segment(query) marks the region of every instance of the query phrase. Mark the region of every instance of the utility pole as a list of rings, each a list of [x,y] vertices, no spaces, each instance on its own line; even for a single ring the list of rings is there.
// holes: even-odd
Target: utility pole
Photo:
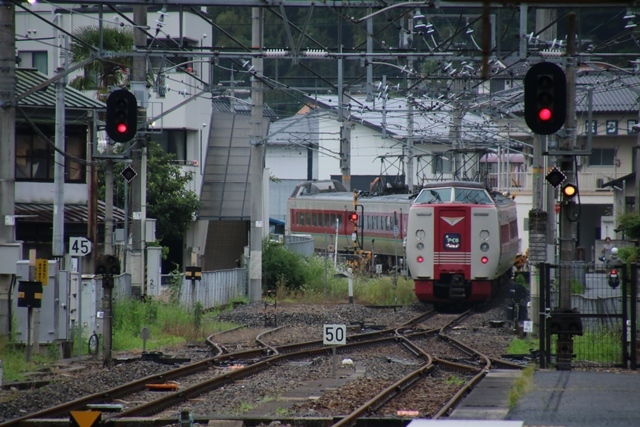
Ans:
[[[0,6],[0,65],[0,204],[0,245],[15,243],[15,237],[15,107],[14,102],[15,96],[16,78],[15,69],[16,65],[15,58],[16,53],[15,36],[15,5],[10,2],[2,2]],[[10,322],[8,300],[10,299],[11,281],[12,275],[5,272],[0,272],[0,336],[6,336],[10,333],[9,326]]]
[[[54,181],[55,191],[54,195],[53,226],[52,253],[53,257],[59,259],[62,264],[64,253],[64,223],[65,169],[65,158],[63,154],[65,151],[65,138],[66,134],[65,129],[66,116],[65,107],[65,89],[67,82],[66,73],[62,78],[58,79],[55,84],[56,93],[55,132],[55,150]],[[65,49],[65,58],[64,63],[56,69],[56,74],[63,73],[67,63],[68,56]],[[67,38],[65,35],[65,46]],[[59,57],[55,60],[59,61]]]
[[[251,119],[251,147],[250,170],[251,212],[250,241],[249,295],[250,301],[254,302],[262,300],[262,242],[264,230],[268,225],[263,224],[263,187],[265,155],[265,147],[263,137],[264,129],[263,125],[264,93],[264,85],[260,79],[263,73],[263,58],[257,54],[252,60],[253,74],[251,78],[251,98],[252,102]],[[254,51],[261,51],[264,45],[263,41],[264,35],[264,7],[255,7],[251,9],[252,15],[252,47]]]
[[[449,130],[449,138],[451,142],[453,150],[452,167],[453,179],[464,179],[464,176],[460,174],[463,164],[462,154],[460,150],[462,146],[461,135],[462,116],[464,115],[461,103],[456,101],[455,108],[452,112],[451,117],[451,122]]]
[[[548,211],[544,209],[545,203],[543,187],[545,171],[542,154],[546,143],[546,136],[534,133],[532,175],[533,179],[532,190],[532,209],[529,214],[529,251],[530,273],[531,303],[531,319],[534,325],[533,333],[537,335],[538,331],[539,323],[540,299],[539,301],[540,289],[540,270],[537,264],[547,261],[547,224],[549,217]]]
[[[93,154],[97,147],[97,112],[94,110],[90,112],[90,128],[88,132],[88,143],[89,149],[87,153],[88,189],[88,209],[87,236],[94,246],[97,249],[97,229],[98,225],[97,216],[97,185],[98,181],[97,168],[94,162]],[[89,256],[89,262],[84,265],[93,265],[96,251],[94,250]],[[81,275],[84,272],[80,271]]]
[[[132,167],[137,175],[132,181],[131,189],[133,218],[132,225],[132,244],[131,265],[132,289],[138,289],[141,295],[146,295],[145,270],[145,257],[146,241],[145,234],[146,212],[147,159],[146,136],[146,128],[141,130],[140,126],[146,123],[147,91],[146,86],[147,64],[147,58],[143,56],[134,56],[133,61],[131,90],[136,97],[138,108],[138,131],[131,151]],[[147,50],[147,38],[143,30],[147,25],[147,6],[133,6],[133,12],[135,25],[134,32],[134,42],[136,50]]]
[[[367,102],[373,102],[374,97],[373,90],[373,64],[369,60],[366,64],[366,84]],[[366,22],[366,31],[367,35],[366,42],[366,48],[367,54],[373,54],[373,34],[374,28],[372,19],[368,19]],[[367,8],[367,15],[372,14],[372,8]]]
[[[338,61],[338,121],[340,124],[340,165],[342,177],[342,183],[348,190],[352,190],[351,179],[351,131],[348,120],[345,120],[344,105],[344,93],[343,70],[343,60],[341,55]],[[341,23],[338,26],[339,38],[339,52],[342,53],[342,28]]]
[[[575,61],[576,45],[575,41],[576,19],[575,13],[568,13],[567,55],[567,65],[565,70],[567,86],[567,112],[565,124],[566,137],[560,140],[560,151],[565,151],[569,154],[560,157],[560,168],[566,176],[567,182],[575,183],[574,157],[569,153],[575,149],[576,129],[575,111],[576,77],[576,66]],[[571,219],[575,210],[575,202],[563,201],[560,213],[560,236],[561,286],[560,309],[571,309],[571,286],[570,281],[571,277],[570,266],[575,257],[575,240],[573,236],[573,223]]]
[[[412,194],[414,189],[414,158],[413,160],[414,152],[414,119],[413,100],[412,91],[407,94],[407,137],[405,150],[406,154],[407,168],[406,172],[407,176],[408,193]],[[407,87],[412,88],[412,80],[408,77],[413,74],[413,59],[409,57],[407,66],[408,70],[407,75]],[[413,19],[410,19],[409,27],[411,32],[413,32]],[[397,273],[397,265],[396,267],[396,275]]]

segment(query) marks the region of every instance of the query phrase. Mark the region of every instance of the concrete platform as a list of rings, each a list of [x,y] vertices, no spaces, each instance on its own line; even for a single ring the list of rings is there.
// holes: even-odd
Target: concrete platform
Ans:
[[[500,420],[505,418],[509,411],[509,393],[516,379],[520,377],[522,371],[516,370],[491,370],[485,377],[458,406],[447,419],[454,420]]]

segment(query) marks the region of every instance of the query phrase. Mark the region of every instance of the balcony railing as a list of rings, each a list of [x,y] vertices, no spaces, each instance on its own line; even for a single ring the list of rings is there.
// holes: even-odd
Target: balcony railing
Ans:
[[[533,176],[531,172],[512,172],[508,174],[489,173],[487,178],[489,186],[496,190],[503,191],[532,191]],[[603,185],[610,181],[618,178],[628,173],[615,173],[579,172],[577,175],[577,185],[582,193],[589,192],[603,192],[612,191],[611,187],[603,187]]]

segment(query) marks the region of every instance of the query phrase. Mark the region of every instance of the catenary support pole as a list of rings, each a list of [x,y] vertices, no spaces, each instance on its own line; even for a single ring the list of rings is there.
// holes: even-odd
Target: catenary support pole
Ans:
[[[15,242],[15,219],[14,215],[15,207],[15,106],[14,104],[16,81],[15,7],[12,2],[4,2],[0,7],[0,139],[0,244],[11,243]],[[9,305],[12,276],[8,274],[0,274],[0,336],[7,336],[10,332],[9,328],[11,322]]]
[[[251,210],[250,243],[249,288],[249,297],[251,302],[261,301],[262,296],[262,243],[264,230],[267,225],[263,224],[263,188],[265,145],[262,137],[263,133],[264,85],[260,79],[263,72],[263,57],[254,57],[252,61],[253,73],[251,80],[251,97],[252,101],[251,120],[251,148],[250,171]],[[264,35],[264,8],[251,8],[252,18],[252,47],[254,51],[262,51]]]

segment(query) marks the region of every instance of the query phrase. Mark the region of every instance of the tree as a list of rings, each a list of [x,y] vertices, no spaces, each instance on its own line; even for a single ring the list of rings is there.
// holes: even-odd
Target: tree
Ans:
[[[164,248],[173,248],[180,247],[185,232],[194,219],[200,205],[199,196],[194,192],[187,189],[187,185],[193,180],[193,173],[186,173],[177,165],[173,163],[175,156],[167,153],[157,143],[150,141],[147,146],[147,217],[156,219],[156,238]],[[116,179],[114,183],[114,206],[124,208],[124,179]],[[99,195],[103,200],[105,196],[105,177],[103,165],[99,172]],[[180,252],[174,250],[169,252],[169,262],[180,265],[182,261]],[[115,152],[122,152],[124,147],[118,147]]]
[[[106,58],[97,58],[83,68],[84,74],[75,78],[70,82],[70,86],[80,90],[97,90],[99,98],[105,96],[109,85],[122,86],[128,79],[128,69],[131,65],[131,57],[123,55]],[[75,32],[69,47],[71,54],[71,63],[79,63],[91,57],[96,51],[90,47],[100,46],[100,29],[96,26],[84,26],[78,28]],[[134,43],[133,30],[124,27],[104,26],[102,30],[103,51],[108,52],[130,52]]]

